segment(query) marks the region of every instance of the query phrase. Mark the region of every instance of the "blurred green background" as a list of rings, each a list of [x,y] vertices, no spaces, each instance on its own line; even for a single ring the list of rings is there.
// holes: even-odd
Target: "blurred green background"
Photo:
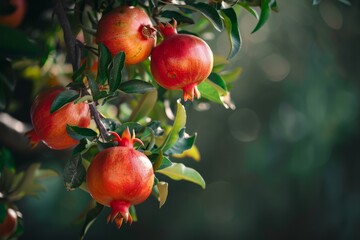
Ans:
[[[250,34],[257,21],[254,17],[242,10],[240,14],[239,24],[243,39],[242,49],[231,65],[242,68],[242,74],[230,92],[237,109],[229,110],[216,104],[207,105],[187,104],[188,116],[187,133],[198,132],[197,145],[203,158],[199,163],[189,159],[180,160],[201,172],[207,183],[206,191],[190,183],[169,180],[169,195],[166,203],[160,210],[156,199],[152,198],[137,207],[137,213],[140,220],[131,226],[125,225],[118,231],[113,224],[106,224],[107,209],[100,216],[89,231],[86,239],[189,239],[360,239],[360,128],[359,124],[360,30],[360,3],[355,0],[348,6],[335,0],[323,0],[320,5],[313,6],[311,0],[293,1],[278,0],[279,12],[273,13],[266,25],[255,34]],[[69,192],[64,188],[62,180],[58,178],[44,182],[48,189],[39,199],[27,198],[17,203],[24,216],[25,234],[19,239],[77,239],[82,225],[73,223],[91,198],[81,190]],[[61,172],[64,163],[55,152],[50,151],[43,155],[28,156],[14,152],[17,161],[24,164],[30,159],[39,158],[44,167],[49,167]],[[215,53],[226,57],[228,52],[227,37],[224,32],[209,41]],[[202,110],[211,107],[207,112]]]

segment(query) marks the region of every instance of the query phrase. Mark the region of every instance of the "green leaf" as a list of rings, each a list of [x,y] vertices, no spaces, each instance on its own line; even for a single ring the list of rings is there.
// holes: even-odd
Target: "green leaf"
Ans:
[[[137,213],[136,215],[136,210],[134,205],[131,205],[129,209],[129,212],[132,218],[133,223],[134,222],[137,222],[138,220]]]
[[[7,208],[5,204],[5,203],[0,202],[0,224],[2,223],[7,215]]]
[[[203,188],[204,190],[206,185],[204,180],[200,174],[195,170],[191,168],[187,167],[183,164],[181,163],[173,163],[171,166],[160,170],[155,171],[162,174],[163,174],[169,177],[174,180],[184,180],[197,184]]]
[[[165,204],[168,194],[168,183],[166,182],[161,181],[159,182],[158,182],[156,186],[157,186],[159,194],[158,200],[159,202],[159,208],[160,208]]]
[[[92,95],[94,100],[95,101],[99,100],[99,92],[100,94],[99,88],[95,80],[91,75],[87,74],[86,75],[88,82],[91,92]]]
[[[7,60],[0,60],[0,83],[2,82],[6,85],[8,89],[13,92],[15,88],[16,84],[16,78],[15,73],[12,68],[11,62]]]
[[[276,12],[278,12],[279,11],[278,6],[276,0],[273,0],[270,4],[271,10],[272,10]],[[341,0],[339,0],[341,1],[343,0]],[[345,1],[347,0],[344,0]]]
[[[222,19],[217,10],[213,7],[205,3],[200,2],[196,3],[192,3],[187,5],[175,5],[180,8],[185,8],[197,11],[203,15],[215,28],[217,30],[220,32],[223,30],[224,26],[223,20]]]
[[[133,111],[128,121],[130,122],[134,122],[138,121],[149,114],[150,111],[152,110],[156,103],[157,99],[157,90],[152,90],[154,91],[150,91],[144,94],[138,102],[138,104]]]
[[[133,80],[127,81],[121,84],[120,85],[119,89],[124,92],[127,93],[131,94],[134,93],[138,93],[142,94],[153,90],[156,88],[153,85],[147,82],[141,80],[137,80],[135,79]]]
[[[89,128],[84,128],[76,126],[67,125],[66,128],[67,132],[73,139],[80,140],[84,138],[95,138],[97,135],[97,133],[93,130]]]
[[[112,58],[111,54],[107,47],[101,43],[99,45],[99,63],[98,68],[97,79],[96,79],[99,84],[104,85],[109,78],[109,73],[108,69],[111,62],[111,58]]]
[[[103,209],[104,207],[104,206],[98,203],[95,203],[95,206],[92,208],[87,212],[85,222],[82,228],[81,233],[81,240],[83,240],[86,234],[90,227],[99,215]]]
[[[194,24],[194,23],[193,19],[186,16],[176,11],[166,10],[160,13],[160,15],[161,17],[171,19],[175,19],[179,25],[180,24],[183,23]]]
[[[214,72],[212,72],[209,76],[207,80],[204,81],[206,81],[216,89],[220,95],[226,95],[228,90],[225,82],[220,75]]]
[[[180,130],[184,128],[186,123],[186,112],[184,107],[178,100],[177,105],[177,110],[175,120],[172,128],[165,140],[163,144],[159,149],[165,152],[173,146],[177,141],[179,137],[179,134]]]
[[[233,68],[231,71],[223,72],[221,75],[222,79],[228,84],[233,82],[237,80],[239,77],[242,71],[243,70],[239,67],[235,67],[237,68]]]
[[[59,93],[54,100],[51,106],[50,113],[53,113],[58,110],[66,104],[67,104],[73,101],[79,97],[80,95],[81,94],[77,91],[69,89],[68,89]]]
[[[180,154],[189,149],[192,147],[196,139],[197,134],[195,134],[192,136],[186,136],[185,131],[185,127],[179,134],[179,138],[177,142],[169,149],[164,153],[168,155],[171,154]]]
[[[13,159],[13,157],[11,153],[7,148],[3,147],[1,148],[0,149],[0,157],[1,161],[0,162],[0,175],[1,177],[1,173],[5,168],[9,170],[9,171],[14,173],[15,171],[15,163]]]
[[[259,19],[258,13],[245,2],[238,1],[240,2],[237,3],[245,9],[257,19]]]
[[[82,159],[80,155],[77,155],[72,158],[69,158],[65,164],[63,175],[64,180],[66,189],[69,191],[73,190],[81,185],[85,179],[86,173],[86,172],[85,168],[82,163]]]
[[[260,29],[266,22],[268,19],[270,15],[271,9],[270,4],[270,0],[262,0],[261,3],[261,9],[260,18],[257,24],[252,32],[253,33],[254,33]]]
[[[222,16],[223,16],[225,25],[229,39],[231,44],[231,49],[227,59],[229,59],[233,58],[239,51],[241,47],[241,41],[242,43],[241,36],[239,30],[237,16],[235,10],[232,8],[227,8],[229,9],[225,9],[221,10]]]
[[[110,92],[115,92],[118,88],[121,82],[121,78],[122,78],[121,72],[124,66],[125,58],[125,54],[124,52],[120,52],[113,58],[112,63],[112,68],[110,69],[109,84],[110,88]]]
[[[42,52],[38,45],[33,41],[32,41],[22,32],[16,29],[0,25],[0,30],[1,34],[0,41],[0,58],[13,57],[38,57],[42,55]]]
[[[198,85],[198,90],[200,91],[202,99],[203,98],[205,98],[211,101],[216,103],[223,104],[222,100],[221,99],[218,91],[210,84],[208,80],[204,80],[201,84]]]
[[[86,68],[86,62],[80,66],[80,68],[75,71],[74,72],[72,78],[74,82],[79,83],[83,83],[84,72]]]

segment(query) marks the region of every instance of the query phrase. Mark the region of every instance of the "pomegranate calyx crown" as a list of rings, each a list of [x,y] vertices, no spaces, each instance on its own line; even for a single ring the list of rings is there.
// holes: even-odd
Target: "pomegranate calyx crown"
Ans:
[[[129,212],[130,203],[125,201],[113,200],[110,204],[111,209],[111,213],[108,215],[107,222],[109,223],[110,221],[113,222],[115,221],[115,223],[117,226],[117,228],[120,228],[122,225],[123,221],[125,221],[125,223],[129,223],[131,225],[133,220],[131,215]]]
[[[29,144],[32,149],[33,149],[38,145],[41,140],[37,134],[36,133],[34,129],[31,130],[25,133],[25,135],[29,140]]]
[[[177,22],[174,18],[173,20],[173,24],[169,23],[169,22],[165,24],[161,23],[159,23],[158,27],[157,27],[160,32],[164,38],[165,38],[174,34],[177,34]]]
[[[156,38],[156,32],[157,30],[153,27],[149,25],[144,25],[143,27],[142,25],[141,32],[144,38],[149,39],[151,38],[154,39]]]
[[[135,137],[135,133],[133,130],[132,136],[129,129],[128,126],[123,132],[121,137],[115,132],[109,132],[115,137],[115,141],[119,142],[118,143],[118,146],[128,147],[132,148],[135,142],[137,142],[141,144],[142,145],[144,145],[142,141],[139,139]]]

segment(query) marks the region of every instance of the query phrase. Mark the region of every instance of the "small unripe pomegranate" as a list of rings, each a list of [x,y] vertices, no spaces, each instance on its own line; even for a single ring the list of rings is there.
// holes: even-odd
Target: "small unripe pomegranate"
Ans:
[[[137,64],[148,58],[156,42],[156,31],[153,26],[149,17],[144,10],[138,7],[130,6],[123,6],[114,9],[102,17],[99,22],[96,35],[96,39],[97,43],[103,43],[108,48],[112,55],[115,55],[121,51],[125,52],[125,64]]]
[[[158,84],[167,89],[172,90],[183,90],[183,96],[184,100],[193,100],[194,96],[198,98],[200,97],[200,93],[197,88],[197,85],[208,77],[212,71],[213,63],[213,54],[207,43],[201,39],[195,36],[187,34],[177,34],[176,25],[177,25],[175,19],[173,25],[168,23],[165,25],[159,24],[158,28],[164,38],[162,42],[153,49],[151,56],[151,71]]]
[[[25,15],[26,9],[26,4],[25,0],[10,0],[10,2],[8,2],[16,8],[15,11],[8,15],[0,15],[0,25],[3,25],[8,26],[14,28],[18,27],[22,22]]]
[[[0,222],[0,239],[6,239],[12,235],[15,231],[17,227],[17,216],[16,211],[10,208],[7,209],[7,214],[3,222]]]
[[[129,212],[129,207],[140,203],[146,200],[151,193],[154,181],[154,174],[152,164],[145,154],[133,148],[134,142],[142,142],[131,135],[128,128],[123,133],[121,139],[116,133],[112,133],[116,138],[118,146],[107,148],[98,153],[92,161],[87,171],[86,181],[89,192],[96,201],[106,206],[111,207],[111,212],[108,217],[108,221],[115,221],[116,225],[120,228],[123,221],[132,223],[132,218]]]
[[[33,147],[34,147],[41,141],[45,143],[49,147],[57,150],[70,148],[78,144],[78,141],[69,136],[66,130],[66,125],[73,125],[81,127],[88,127],[90,123],[90,114],[88,104],[84,103],[79,103],[75,104],[72,102],[65,105],[57,111],[50,113],[50,109],[53,102],[57,95],[64,91],[64,88],[51,88],[37,96],[31,106],[31,119],[33,126],[33,130],[32,130],[26,134],[29,138]]]

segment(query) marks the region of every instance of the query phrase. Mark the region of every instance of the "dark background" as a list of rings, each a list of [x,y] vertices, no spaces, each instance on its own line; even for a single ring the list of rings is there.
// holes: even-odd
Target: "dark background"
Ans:
[[[188,104],[187,132],[198,132],[197,144],[202,156],[200,163],[189,159],[180,160],[201,172],[207,183],[206,190],[187,182],[178,182],[164,178],[169,181],[169,195],[166,204],[159,210],[157,199],[151,198],[136,208],[140,220],[131,226],[125,225],[118,231],[113,224],[106,224],[107,209],[97,219],[88,233],[86,239],[250,239],[360,239],[360,156],[359,99],[360,53],[359,2],[355,0],[348,6],[334,0],[324,0],[319,6],[313,6],[311,0],[295,1],[279,1],[279,13],[272,13],[267,24],[255,34],[250,34],[257,21],[252,16],[241,9],[239,24],[243,39],[242,50],[232,63],[232,67],[242,67],[242,73],[231,92],[237,110],[229,110],[211,103],[209,111],[198,111],[196,105]],[[78,239],[82,224],[73,224],[91,198],[81,190],[67,192],[63,185],[62,178],[44,181],[48,192],[40,194],[40,199],[27,198],[17,203],[24,216],[25,234],[19,239]],[[26,155],[14,152],[20,167],[38,159],[45,166],[61,172],[66,156],[60,156],[51,151],[41,155]],[[228,52],[226,33],[222,33],[209,40],[215,54],[226,56]],[[26,83],[16,90],[26,92]],[[25,122],[29,117],[20,116]]]

